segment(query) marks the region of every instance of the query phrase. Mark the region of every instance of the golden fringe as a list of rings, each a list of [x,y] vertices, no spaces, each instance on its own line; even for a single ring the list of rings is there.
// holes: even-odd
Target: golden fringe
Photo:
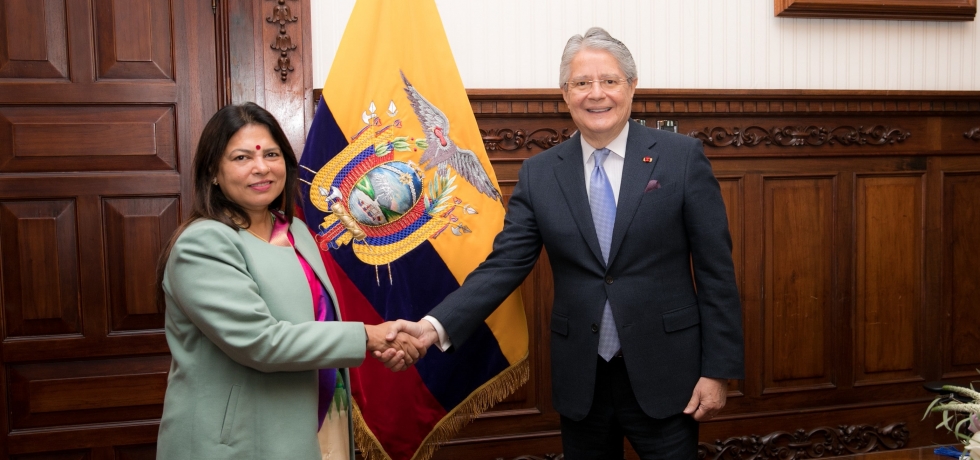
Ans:
[[[373,433],[367,426],[359,407],[354,399],[351,399],[352,414],[354,418],[353,422],[354,428],[354,438],[356,446],[360,450],[362,457],[366,460],[372,460],[376,459],[385,460],[391,460],[390,456],[385,452],[380,443]]]
[[[442,444],[452,439],[464,427],[479,415],[511,394],[526,383],[529,378],[528,354],[523,358],[475,390],[464,400],[435,425],[413,456],[411,460],[429,460]],[[374,435],[368,428],[356,403],[352,401],[355,433],[355,441],[365,460],[392,460]]]

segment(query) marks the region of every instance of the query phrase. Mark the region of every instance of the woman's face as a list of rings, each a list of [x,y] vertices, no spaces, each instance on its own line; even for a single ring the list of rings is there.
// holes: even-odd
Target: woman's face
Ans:
[[[281,150],[266,126],[257,124],[250,124],[244,126],[231,137],[219,164],[218,173],[216,177],[218,185],[225,196],[246,210],[252,220],[267,218],[268,206],[282,194],[286,179],[286,166]]]

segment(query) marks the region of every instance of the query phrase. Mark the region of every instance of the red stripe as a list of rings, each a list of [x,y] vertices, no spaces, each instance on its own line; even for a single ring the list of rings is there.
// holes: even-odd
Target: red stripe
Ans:
[[[447,414],[426,386],[415,368],[396,373],[390,371],[368,353],[364,362],[359,368],[350,368],[352,393],[368,425],[377,439],[383,443],[383,448],[393,459],[410,458],[436,424]],[[321,251],[321,256],[338,298],[343,319],[347,321],[357,321],[369,324],[381,324],[383,320],[328,252]],[[393,417],[392,410],[409,410],[413,412],[406,418],[414,419],[415,423],[406,425],[396,425],[397,420],[405,420],[405,416]]]

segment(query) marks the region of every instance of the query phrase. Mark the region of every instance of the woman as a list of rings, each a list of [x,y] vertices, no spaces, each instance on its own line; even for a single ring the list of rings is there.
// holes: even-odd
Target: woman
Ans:
[[[275,117],[253,103],[222,108],[209,121],[202,134],[193,164],[194,197],[192,217],[179,228],[161,259],[161,285],[166,304],[166,337],[173,357],[158,438],[157,459],[320,459],[317,433],[331,400],[336,378],[347,380],[346,367],[361,365],[368,349],[402,361],[395,367],[407,366],[420,356],[420,343],[406,335],[390,344],[383,339],[388,327],[340,321],[336,298],[316,246],[303,221],[293,218],[294,199],[298,196],[297,160]],[[329,450],[354,452],[350,436],[345,447],[331,446]],[[349,385],[341,385],[346,396],[349,401]]]

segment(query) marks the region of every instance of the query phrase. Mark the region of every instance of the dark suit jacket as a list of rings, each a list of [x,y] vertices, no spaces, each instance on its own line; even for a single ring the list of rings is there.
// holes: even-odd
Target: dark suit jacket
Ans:
[[[542,246],[547,250],[554,277],[555,295],[550,328],[553,406],[561,414],[577,421],[587,416],[593,399],[600,320],[607,295],[618,328],[627,370],[638,402],[647,415],[660,419],[683,411],[699,377],[744,378],[741,308],[734,273],[726,213],[718,184],[698,139],[648,128],[631,121],[608,266],[603,261],[590,210],[579,135],[523,162],[503,226],[495,240],[491,255],[465,279],[464,284],[429,313],[443,325],[454,346],[461,346],[477,326],[520,284],[536,263]]]

